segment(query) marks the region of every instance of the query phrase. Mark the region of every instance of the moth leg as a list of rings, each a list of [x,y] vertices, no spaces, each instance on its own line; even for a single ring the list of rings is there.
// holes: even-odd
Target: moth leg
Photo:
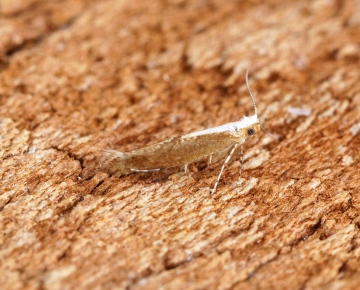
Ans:
[[[184,167],[185,174],[187,172],[188,168],[188,164],[185,164]]]
[[[231,159],[232,155],[239,144],[237,143],[236,142],[228,155],[225,160],[219,174],[216,182],[213,189],[211,190],[211,194],[215,192],[218,184],[220,180],[222,173],[226,165],[229,161]]]
[[[212,153],[209,157],[208,161],[208,165],[212,163],[213,154]]]
[[[240,151],[240,165],[239,172],[239,176],[238,180],[240,181],[242,172],[243,156],[243,144],[241,144]]]
[[[146,172],[144,173],[149,172],[159,171],[162,169],[157,168],[159,169],[153,169],[145,170],[131,169],[129,169],[133,172]]]

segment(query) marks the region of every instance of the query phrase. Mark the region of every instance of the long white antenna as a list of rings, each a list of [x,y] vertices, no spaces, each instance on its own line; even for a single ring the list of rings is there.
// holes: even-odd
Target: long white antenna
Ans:
[[[256,106],[254,97],[250,89],[249,83],[248,80],[248,75],[249,71],[247,68],[246,73],[246,84],[250,95],[253,103],[254,111],[256,117],[257,115],[257,108]]]

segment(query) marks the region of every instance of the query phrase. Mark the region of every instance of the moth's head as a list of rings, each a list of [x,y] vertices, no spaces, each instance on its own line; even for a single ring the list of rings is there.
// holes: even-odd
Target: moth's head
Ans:
[[[256,124],[255,124],[246,128],[246,133],[247,137],[250,137],[258,133],[261,129],[260,124],[258,123]]]
[[[257,108],[255,103],[255,99],[250,89],[248,78],[248,71],[247,69],[245,79],[247,88],[253,104],[254,110],[254,115],[250,117],[245,117],[242,119],[245,125],[243,129],[245,131],[245,135],[246,137],[250,137],[256,134],[261,130],[261,126],[257,116]]]
[[[241,129],[245,137],[251,137],[255,135],[260,131],[261,131],[261,126],[259,120],[255,114],[254,116],[248,117],[243,117],[240,121],[240,123],[242,123]]]

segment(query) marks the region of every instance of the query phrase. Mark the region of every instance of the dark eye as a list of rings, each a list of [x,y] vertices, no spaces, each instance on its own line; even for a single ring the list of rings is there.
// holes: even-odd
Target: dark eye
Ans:
[[[247,130],[249,136],[250,136],[254,135],[255,131],[255,130],[251,128]]]

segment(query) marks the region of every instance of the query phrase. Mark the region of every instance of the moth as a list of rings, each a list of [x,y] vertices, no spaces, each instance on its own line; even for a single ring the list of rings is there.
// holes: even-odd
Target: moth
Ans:
[[[245,79],[247,87],[253,104],[254,111],[254,115],[249,117],[244,117],[238,121],[180,136],[155,144],[127,152],[122,152],[110,149],[103,150],[100,160],[101,167],[110,173],[119,176],[137,172],[147,172],[158,171],[165,168],[180,166],[184,166],[186,173],[188,164],[208,158],[208,163],[212,162],[213,156],[225,152],[227,156],[224,161],[213,188],[211,189],[211,193],[215,192],[219,183],[222,174],[225,168],[235,151],[238,151],[240,146],[240,161],[239,180],[241,177],[241,168],[243,160],[243,145],[246,139],[253,136],[259,132],[261,127],[257,115],[257,109],[254,97],[250,89],[247,70]]]

